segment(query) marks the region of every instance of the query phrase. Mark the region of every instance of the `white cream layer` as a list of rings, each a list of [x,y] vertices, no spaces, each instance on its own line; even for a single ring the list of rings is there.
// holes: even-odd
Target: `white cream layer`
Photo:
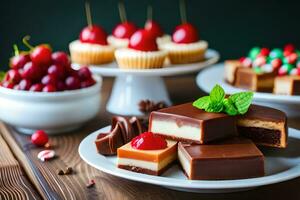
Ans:
[[[208,47],[208,43],[205,41],[202,40],[197,42],[186,44],[180,44],[172,42],[167,43],[161,46],[162,48],[162,49],[175,51],[178,50],[180,51],[185,50],[190,50],[207,49]]]
[[[69,45],[70,49],[78,51],[113,51],[114,49],[115,48],[109,45],[92,44],[90,43],[83,43],[78,40],[76,40],[72,42]]]
[[[123,49],[117,49],[115,52],[115,57],[120,58],[132,58],[145,56],[150,57],[166,56],[168,52],[160,50],[156,51],[142,51],[126,48]]]
[[[159,162],[153,162],[140,160],[134,159],[124,158],[118,157],[117,160],[117,164],[120,165],[130,166],[135,167],[139,167],[145,169],[147,169],[153,171],[158,171],[162,169],[175,160],[177,156],[176,152],[174,155],[169,155],[171,156],[167,157],[163,160]]]
[[[153,119],[151,123],[151,132],[169,136],[181,138],[186,139],[201,141],[201,129],[197,127],[190,126],[184,125],[179,126],[176,122],[172,121],[167,121],[157,120]]]
[[[113,46],[117,48],[126,48],[128,46],[129,40],[130,39],[127,39],[117,38],[112,35],[109,35],[107,39],[108,43]]]
[[[191,174],[191,167],[189,161],[183,153],[179,148],[178,146],[178,158],[180,162],[183,169],[188,176],[189,178]]]

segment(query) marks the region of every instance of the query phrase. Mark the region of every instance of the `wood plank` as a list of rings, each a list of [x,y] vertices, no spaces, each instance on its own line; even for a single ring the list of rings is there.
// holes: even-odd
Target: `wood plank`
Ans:
[[[18,144],[19,151],[13,148],[21,163],[28,168],[27,173],[31,178],[32,182],[38,187],[41,194],[45,199],[145,199],[165,200],[172,199],[247,199],[260,199],[264,198],[281,199],[286,197],[286,191],[294,199],[300,198],[298,187],[300,183],[300,178],[287,182],[268,186],[249,191],[229,194],[201,194],[182,192],[170,190],[162,187],[121,179],[104,173],[89,166],[81,160],[78,154],[78,146],[81,140],[91,132],[109,124],[112,115],[105,111],[105,107],[112,85],[112,79],[105,79],[102,91],[102,104],[100,113],[98,117],[90,122],[80,130],[67,134],[51,137],[51,142],[58,156],[56,159],[43,163],[38,160],[36,156],[41,149],[30,145],[29,137],[18,133],[10,127],[2,124],[0,128],[5,133],[6,141],[11,141],[12,146]],[[167,86],[174,103],[180,103],[193,100],[204,93],[199,90],[195,84],[193,76],[183,76],[185,77],[171,78],[167,78]],[[57,175],[56,170],[65,168],[69,166],[74,167],[75,174],[63,176]],[[94,187],[90,188],[86,187],[87,182],[93,178],[96,183]],[[289,122],[299,127],[299,120],[293,120]]]
[[[30,182],[27,177],[22,168],[17,161],[11,151],[7,144],[0,133],[0,199],[33,199],[37,200],[41,198],[36,190]]]

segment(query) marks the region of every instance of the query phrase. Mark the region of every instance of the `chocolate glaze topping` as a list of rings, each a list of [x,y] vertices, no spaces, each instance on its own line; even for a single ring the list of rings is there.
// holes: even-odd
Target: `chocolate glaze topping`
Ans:
[[[112,118],[112,123],[110,132],[106,133],[100,133],[97,137],[95,142],[97,149],[98,153],[105,155],[115,155],[117,151],[117,148],[129,142],[136,136],[143,132],[143,129],[139,121],[136,117],[127,118],[127,117],[116,116]]]

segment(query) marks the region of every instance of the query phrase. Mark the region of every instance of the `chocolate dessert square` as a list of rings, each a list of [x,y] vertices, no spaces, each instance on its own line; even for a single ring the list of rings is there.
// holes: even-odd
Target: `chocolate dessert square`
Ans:
[[[243,67],[240,61],[238,60],[226,60],[225,63],[225,78],[226,82],[228,82],[230,84],[234,85],[234,84],[236,80],[236,72],[238,68]]]
[[[188,144],[180,142],[178,145],[178,158],[185,173],[190,180],[214,180],[237,179],[250,178],[264,176],[264,159],[263,155],[251,140],[239,137],[235,137],[221,142],[206,145]]]
[[[239,134],[246,137],[250,139],[257,144],[260,145],[283,148],[287,146],[288,129],[287,126],[287,117],[285,113],[279,110],[272,108],[263,106],[255,105],[251,105],[248,111],[245,115],[240,116],[237,120],[237,126]]]
[[[252,68],[248,68],[242,67],[244,68],[238,68],[236,73],[236,77],[235,86],[241,88],[247,89],[252,91],[267,92],[272,92],[274,85],[275,74],[273,73],[256,73]]]
[[[290,95],[300,95],[300,76],[285,76],[281,77],[277,77],[275,78],[274,91],[275,94]]]
[[[237,135],[236,124],[236,118],[223,113],[210,113],[200,109],[195,108],[191,103],[186,103],[184,104],[178,105],[152,112],[150,116],[149,123],[149,131],[163,136],[170,139],[181,141],[191,142],[200,144],[204,144],[208,142],[229,137],[235,136]]]

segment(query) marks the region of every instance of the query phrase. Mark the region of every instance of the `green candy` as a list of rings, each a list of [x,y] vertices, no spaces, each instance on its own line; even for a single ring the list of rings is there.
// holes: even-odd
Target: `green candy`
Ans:
[[[261,67],[254,67],[253,69],[256,74],[260,74],[263,73],[263,69],[262,71]]]
[[[287,58],[285,56],[282,60],[283,64],[289,64],[289,62]]]
[[[299,59],[300,56],[300,51],[298,50],[296,50],[296,53]]]
[[[295,69],[295,66],[291,64],[285,64],[281,66],[283,67],[282,68],[286,69],[289,74],[290,72],[294,67]]]
[[[282,58],[283,56],[283,51],[282,50],[278,48],[274,48],[270,53],[270,58],[273,59],[278,58]]]
[[[249,55],[249,56],[253,61],[255,59],[260,52],[261,50],[262,49],[258,47],[254,47],[250,50]]]

